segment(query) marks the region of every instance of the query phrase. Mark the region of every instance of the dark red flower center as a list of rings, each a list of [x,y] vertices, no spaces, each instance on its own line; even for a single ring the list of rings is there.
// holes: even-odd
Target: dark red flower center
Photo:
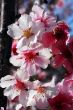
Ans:
[[[25,84],[22,82],[18,80],[17,81],[15,85],[16,89],[18,90],[22,90],[26,89],[26,84]]]
[[[30,51],[31,52],[24,53],[25,59],[27,61],[35,60],[33,59],[38,55],[34,52]]]
[[[53,32],[54,35],[57,40],[63,39],[61,40],[65,39],[66,41],[67,37],[67,32],[64,30],[60,28],[56,28]]]

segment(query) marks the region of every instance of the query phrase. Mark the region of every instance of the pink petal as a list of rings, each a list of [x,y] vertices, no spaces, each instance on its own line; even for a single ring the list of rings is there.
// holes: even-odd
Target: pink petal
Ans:
[[[29,76],[35,75],[36,73],[36,67],[35,63],[29,63],[27,66],[27,70],[29,74]]]
[[[63,65],[64,61],[64,57],[63,56],[59,54],[60,55],[56,55],[54,58],[53,66],[55,67],[59,67]]]
[[[52,34],[51,32],[47,32],[43,34],[42,37],[41,43],[45,46],[44,47],[48,48],[49,47],[54,44],[55,40],[55,39]]]
[[[35,64],[40,67],[44,69],[48,67],[49,61],[46,57],[42,56],[37,56],[35,59]]]
[[[21,91],[19,98],[19,102],[21,103],[24,108],[28,107],[27,106],[28,98],[28,92],[26,91]]]

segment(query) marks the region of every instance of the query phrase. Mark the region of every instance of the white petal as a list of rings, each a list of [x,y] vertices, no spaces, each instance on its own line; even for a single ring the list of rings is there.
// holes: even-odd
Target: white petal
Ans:
[[[17,47],[15,48],[21,48],[26,44],[25,39],[26,38],[22,37],[17,44]]]
[[[38,67],[39,66],[44,69],[48,67],[49,61],[46,57],[42,56],[37,56],[35,59],[35,63]]]
[[[37,5],[33,5],[32,10],[32,11],[36,13],[38,17],[42,17],[44,10],[40,7]]]
[[[38,31],[34,36],[33,35],[29,42],[30,42],[30,44],[38,43],[37,42],[38,38],[39,40],[39,36],[41,32],[42,31]]]
[[[16,110],[20,110],[22,107],[22,105],[21,104],[17,104],[15,108]]]
[[[22,32],[16,24],[10,24],[12,25],[8,26],[8,29],[7,34],[13,38],[13,39],[17,39],[21,38],[21,37],[23,33]]]
[[[8,97],[10,97],[8,98],[13,100],[16,96],[19,96],[20,92],[21,91],[17,91],[12,87],[8,87],[10,88],[6,88],[4,91],[4,95]]]
[[[35,89],[41,86],[41,82],[39,80],[35,80],[34,82],[33,80],[32,87],[31,88],[35,90],[37,90]]]
[[[49,59],[50,57],[51,59],[52,53],[51,55],[50,49],[46,48],[45,48],[41,50],[40,49],[39,55],[45,56],[45,57]]]
[[[29,74],[29,76],[35,75],[36,73],[36,65],[33,63],[29,63],[27,66],[27,70]]]
[[[29,79],[29,74],[28,74],[26,70],[25,72],[25,68],[20,69],[22,68],[18,69],[16,73],[16,74],[18,78],[24,81],[24,80]]]
[[[30,89],[28,99],[27,106],[35,106],[36,104],[36,102],[34,97],[37,93],[35,92],[37,91],[31,90]]]
[[[26,91],[21,91],[19,98],[19,102],[23,105],[24,108],[27,107],[28,96],[28,92]]]
[[[15,66],[22,66],[22,65],[24,62],[23,58],[21,58],[23,57],[19,55],[15,55],[10,58],[10,63],[14,65]]]
[[[25,30],[31,27],[32,23],[30,16],[26,14],[23,15],[22,14],[18,21],[19,23],[19,27],[23,30]]]
[[[37,16],[34,12],[30,12],[30,15],[32,19],[32,21],[36,21],[34,20],[37,19]]]
[[[8,75],[6,76],[1,78],[1,81],[0,86],[3,88],[11,86],[15,84],[16,82],[15,77],[10,75]]]
[[[24,51],[28,49],[29,47],[28,46],[30,42],[29,39],[23,38],[21,38],[18,43],[16,49],[17,47],[17,53],[21,53],[19,52]]]

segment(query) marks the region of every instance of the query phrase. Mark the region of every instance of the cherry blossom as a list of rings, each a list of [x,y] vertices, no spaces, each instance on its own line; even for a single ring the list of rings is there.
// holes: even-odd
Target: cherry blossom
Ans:
[[[51,82],[50,82],[43,84],[39,81],[38,80],[34,81],[32,85],[31,90],[29,90],[29,94],[28,101],[27,105],[30,106],[35,106],[40,109],[47,109],[49,105],[48,104],[48,98],[55,95],[56,94],[55,83],[55,77],[53,77]],[[25,106],[24,101],[25,101],[24,94],[23,92],[23,97],[20,98],[20,103],[24,106]]]
[[[12,75],[8,75],[6,76],[1,78],[1,81],[0,86],[3,88],[5,88],[4,93],[5,96],[10,97],[8,98],[12,100],[16,97],[21,95],[19,94],[23,91],[27,92],[26,91],[26,89],[28,89],[29,82],[28,79],[27,79],[23,81],[22,82],[19,78]]]
[[[30,14],[31,17],[33,21],[34,21],[41,24],[43,28],[44,26],[46,30],[48,26],[49,27],[49,31],[52,27],[52,30],[56,23],[56,20],[54,16],[51,16],[50,12],[47,10],[46,10],[40,6],[38,5],[33,5],[32,10],[32,12]]]
[[[29,44],[31,40],[34,44],[36,37],[38,37],[40,32],[41,32],[42,28],[41,29],[40,31],[40,25],[39,26],[34,22],[32,21],[30,16],[26,14],[24,14],[22,15],[21,16],[16,23],[14,23],[8,26],[8,32],[7,30],[8,35],[12,37],[13,39],[17,39],[20,40],[18,39],[22,40],[23,38],[24,44]]]
[[[8,97],[8,101],[10,105],[10,108],[6,107],[10,110],[16,109],[14,110],[27,110],[28,107],[31,107],[31,110],[35,108],[37,109],[44,110],[49,110],[47,109],[56,110],[73,110],[73,40],[71,37],[70,39],[69,29],[68,25],[63,21],[56,21],[56,17],[53,15],[51,13],[46,7],[44,4],[40,6],[40,2],[36,1],[33,6],[32,9],[29,14],[23,13],[25,14],[22,13],[21,17],[14,23],[8,26],[8,29],[7,34],[13,38],[13,40],[11,50],[11,56],[9,60],[9,61],[12,65],[16,67],[16,71],[11,70],[11,75],[5,75],[7,76],[1,78],[0,83],[0,87],[4,88],[4,95]],[[58,81],[56,71],[60,69],[60,67],[62,67],[66,70],[65,73],[69,73],[62,78],[62,80]],[[54,70],[56,70],[54,74],[50,73],[50,66]],[[49,76],[50,78],[49,72],[51,75],[52,80],[49,81]]]
[[[41,50],[42,51],[41,47],[37,47],[35,48],[34,48],[27,50],[19,52],[19,54],[17,55],[13,55],[10,59],[10,63],[11,63],[15,66],[19,67],[24,68],[25,72],[26,70],[28,74],[29,72],[30,75],[34,74],[32,75],[36,74],[37,67],[40,67],[46,69],[44,68],[48,68],[47,67],[50,62],[49,61],[49,57],[50,59],[51,55],[48,49],[48,53],[50,54],[44,54],[46,55],[42,54]],[[40,50],[40,54],[39,52]]]
[[[46,32],[43,33],[41,38],[40,41],[44,46],[44,47],[48,48],[48,47],[52,48],[51,47],[53,48],[56,44],[57,46],[56,47],[58,48],[58,44],[62,44],[60,43],[63,42],[66,44],[66,42],[69,36],[69,31],[68,33],[69,28],[68,27],[65,23],[61,21],[62,22],[58,22],[56,26],[52,29],[54,30],[52,30],[49,32],[50,31]]]

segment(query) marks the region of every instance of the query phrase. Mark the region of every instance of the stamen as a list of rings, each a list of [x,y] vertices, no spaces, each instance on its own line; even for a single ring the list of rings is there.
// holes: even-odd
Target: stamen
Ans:
[[[26,61],[30,61],[34,59],[37,55],[37,54],[31,51],[29,52],[24,54]]]
[[[38,93],[45,93],[45,87],[39,87],[36,89]]]
[[[35,34],[33,33],[31,28],[28,29],[23,31],[23,36],[27,38],[27,39],[31,37],[31,36]]]

